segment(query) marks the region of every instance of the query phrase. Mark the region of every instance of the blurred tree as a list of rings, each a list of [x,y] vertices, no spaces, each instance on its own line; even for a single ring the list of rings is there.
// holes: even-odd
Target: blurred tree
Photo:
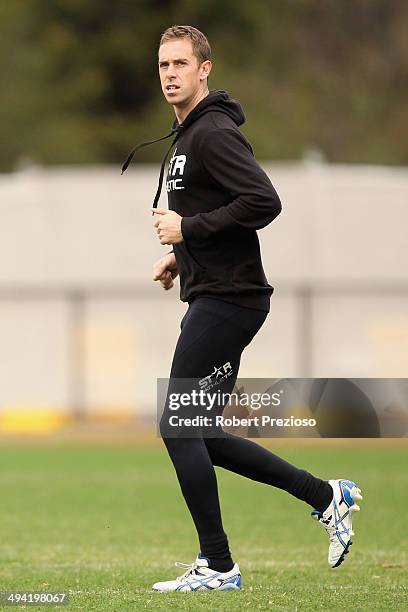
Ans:
[[[408,4],[402,0],[253,0],[249,2],[229,0],[84,0],[16,0],[0,5],[0,68],[2,77],[0,170],[8,171],[25,158],[44,164],[81,163],[120,163],[134,142],[166,132],[173,119],[172,111],[163,100],[157,75],[157,45],[161,32],[172,23],[191,23],[206,33],[213,47],[214,67],[210,82],[211,89],[226,89],[243,104],[248,120],[245,130],[259,158],[288,159],[301,157],[311,149],[317,149],[330,161],[401,164],[408,162]],[[158,161],[162,150],[160,145],[139,152],[138,160]]]

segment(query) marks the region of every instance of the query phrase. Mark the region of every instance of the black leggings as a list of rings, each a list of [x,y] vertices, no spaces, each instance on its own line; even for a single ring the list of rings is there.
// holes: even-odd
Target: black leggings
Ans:
[[[227,537],[223,529],[214,466],[219,466],[248,478],[283,489],[320,510],[324,510],[331,501],[332,491],[329,484],[313,476],[305,470],[298,469],[261,446],[247,439],[222,432],[216,437],[205,437],[205,433],[187,438],[180,428],[180,435],[169,433],[169,416],[175,414],[169,407],[169,395],[182,388],[181,379],[202,379],[210,375],[218,383],[211,391],[232,392],[237,377],[242,352],[262,326],[267,316],[266,312],[233,304],[216,299],[203,297],[194,299],[181,322],[181,332],[176,347],[171,370],[168,393],[160,425],[161,434],[175,469],[181,489],[197,530],[202,554],[212,560],[230,559]],[[196,414],[203,414],[202,410],[196,409]]]

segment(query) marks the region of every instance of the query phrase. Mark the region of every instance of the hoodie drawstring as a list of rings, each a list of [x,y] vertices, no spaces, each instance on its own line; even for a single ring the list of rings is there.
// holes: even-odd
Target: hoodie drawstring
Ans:
[[[158,185],[154,199],[153,203],[152,208],[156,208],[160,197],[164,175],[165,165],[169,154],[171,150],[176,142],[178,138],[179,134],[177,133],[175,138],[171,144],[169,148],[163,157],[160,169]]]
[[[177,125],[177,127],[172,129],[172,130],[168,135],[152,140],[141,143],[135,146],[129,153],[127,158],[122,167],[121,175],[122,173],[122,176],[130,164],[135,153],[140,149],[145,146],[167,139],[176,134],[174,139],[164,156],[161,163],[158,186],[156,192],[153,203],[152,208],[156,208],[160,197],[164,175],[164,171],[167,158],[170,152],[177,140],[181,131],[182,125]]]
[[[239,103],[231,98],[227,92],[223,90],[217,91],[214,90],[209,92],[188,115],[181,124],[175,121],[171,132],[165,136],[138,144],[132,149],[122,167],[122,174],[126,171],[132,160],[135,153],[143,147],[169,138],[174,135],[176,135],[170,147],[163,158],[160,169],[159,182],[152,208],[156,208],[159,200],[163,182],[165,165],[169,153],[179,137],[182,130],[186,130],[190,125],[204,114],[210,110],[216,110],[225,114],[232,119],[237,126],[242,125],[246,119]]]
[[[140,149],[148,145],[161,141],[170,137],[178,131],[178,127],[173,129],[169,134],[159,138],[148,141],[146,141],[136,145],[129,153],[127,158],[122,167],[121,172],[122,176],[130,164],[132,160],[135,153]]]

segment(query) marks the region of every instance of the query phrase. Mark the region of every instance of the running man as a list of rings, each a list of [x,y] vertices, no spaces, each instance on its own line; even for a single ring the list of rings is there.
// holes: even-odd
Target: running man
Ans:
[[[153,276],[167,291],[173,287],[175,276],[180,275],[180,299],[189,305],[183,318],[171,368],[168,394],[180,388],[180,379],[200,380],[220,374],[218,389],[231,393],[237,378],[241,355],[266,320],[273,288],[268,284],[262,265],[257,231],[272,222],[281,212],[280,200],[268,177],[255,160],[251,146],[239,130],[245,119],[241,106],[224,91],[208,91],[208,79],[212,66],[210,45],[202,32],[191,26],[172,26],[161,37],[158,55],[161,86],[166,101],[173,106],[176,118],[171,135],[175,134],[166,182],[169,210],[156,208],[163,177],[165,158],[162,165],[159,187],[152,210],[155,214],[154,226],[161,244],[173,246],[173,250],[154,264]],[[340,479],[325,481],[297,468],[250,440],[219,431],[207,436],[205,429],[173,432],[169,426],[169,406],[167,400],[160,425],[161,434],[176,472],[180,487],[198,533],[200,552],[192,565],[177,564],[187,571],[173,580],[154,583],[153,590],[160,591],[237,590],[242,584],[239,566],[232,558],[222,522],[214,466],[219,466],[249,478],[284,490],[313,507],[312,516],[322,523],[329,536],[328,562],[333,567],[339,566],[348,552],[352,534],[352,513],[359,508],[360,491],[354,482]],[[124,167],[128,165],[136,147],[131,153]]]

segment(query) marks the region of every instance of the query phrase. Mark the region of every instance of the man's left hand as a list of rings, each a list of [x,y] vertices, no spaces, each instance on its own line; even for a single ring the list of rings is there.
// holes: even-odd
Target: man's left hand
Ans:
[[[161,245],[167,245],[176,244],[182,242],[183,238],[181,230],[181,223],[182,217],[174,211],[165,209],[155,208],[152,210],[154,214],[158,215],[153,225],[155,226]]]

